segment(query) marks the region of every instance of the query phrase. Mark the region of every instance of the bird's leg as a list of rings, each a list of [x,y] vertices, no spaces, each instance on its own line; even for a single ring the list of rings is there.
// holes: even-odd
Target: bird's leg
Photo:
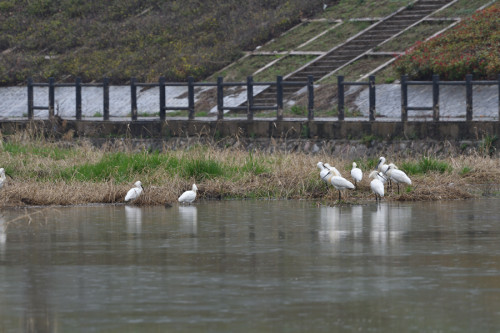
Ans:
[[[338,190],[339,194],[339,203],[341,200],[341,194],[340,190]]]
[[[398,195],[400,194],[399,185],[399,183],[397,183]]]

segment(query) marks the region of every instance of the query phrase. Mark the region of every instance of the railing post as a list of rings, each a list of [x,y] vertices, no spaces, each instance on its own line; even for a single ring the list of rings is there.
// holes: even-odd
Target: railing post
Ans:
[[[401,121],[403,122],[407,122],[408,120],[408,86],[407,82],[408,80],[408,76],[406,75],[402,75],[401,78],[400,82],[401,86]]]
[[[248,76],[247,79],[247,120],[251,121],[252,119],[253,121],[253,78],[252,76]]]
[[[138,116],[137,113],[138,113],[137,104],[137,93],[136,78],[131,77],[133,78],[130,79],[131,95],[131,117],[132,121],[136,121]]]
[[[498,121],[500,121],[500,75],[499,73],[497,77],[498,89]]]
[[[161,121],[165,121],[166,115],[166,109],[165,111],[166,104],[166,100],[165,85],[166,79],[162,75],[159,79],[159,105],[160,109],[159,113]]]
[[[107,121],[108,119],[109,121],[109,78],[103,78],[103,120]]]
[[[276,86],[277,88],[277,120],[282,122],[283,118],[283,83],[282,85],[283,77],[281,76],[277,76]]]
[[[440,116],[439,111],[439,75],[434,74],[432,77],[433,93],[433,121],[439,121]]]
[[[49,107],[48,111],[49,115],[49,119],[53,119],[54,115],[55,103],[55,80],[52,76],[50,79],[49,77]]]
[[[308,90],[308,120],[310,121],[314,120],[314,79],[312,75],[309,75],[308,78],[307,86]]]
[[[223,82],[223,77],[217,77],[217,120],[222,120],[224,116],[224,98],[223,93],[224,95]]]
[[[344,118],[344,76],[337,76],[338,88],[338,97],[337,95],[338,101],[338,120],[343,122]]]
[[[76,120],[81,120],[82,116],[82,90],[81,79],[80,77],[76,77],[75,82],[75,91],[76,97],[75,95],[76,109]]]
[[[28,119],[31,120],[33,119],[34,115],[34,97],[33,84],[33,80],[30,76],[27,81],[27,85],[28,91],[27,90],[28,98]]]
[[[465,84],[466,82],[466,121],[472,121],[473,115],[473,93],[472,78],[472,74],[467,74]]]
[[[370,122],[375,120],[376,106],[375,85],[375,77],[376,76],[373,75],[369,76],[369,118]]]
[[[195,118],[195,114],[194,91],[194,79],[191,75],[188,78],[188,120],[192,120]]]

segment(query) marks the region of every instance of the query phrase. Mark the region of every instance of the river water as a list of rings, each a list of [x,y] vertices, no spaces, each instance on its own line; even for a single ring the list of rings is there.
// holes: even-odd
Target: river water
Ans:
[[[307,201],[241,201],[199,202],[192,206],[153,207],[103,206],[0,211],[0,332],[315,332],[491,332],[500,330],[500,200],[495,198],[452,202],[386,203],[339,207],[323,207]]]

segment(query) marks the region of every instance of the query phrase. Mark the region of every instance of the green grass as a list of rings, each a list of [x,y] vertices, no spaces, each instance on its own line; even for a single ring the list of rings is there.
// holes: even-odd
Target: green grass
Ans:
[[[97,163],[86,163],[61,170],[58,177],[65,180],[71,180],[97,182],[108,181],[112,180],[118,183],[128,183],[135,175],[142,174],[151,174],[158,170],[162,170],[171,175],[176,174],[183,178],[189,179],[193,179],[198,182],[219,178],[230,179],[234,177],[240,177],[245,174],[251,174],[258,175],[269,171],[266,162],[263,158],[257,158],[250,154],[243,165],[237,167],[223,161],[219,161],[214,159],[209,156],[199,156],[200,154],[195,154],[179,157],[167,153],[163,154],[156,152],[150,153],[145,151],[140,153],[124,153],[122,152],[107,154]]]
[[[254,80],[255,81],[263,82],[276,81],[276,77],[279,75],[284,76],[298,69],[305,64],[313,60],[317,56],[307,55],[289,55],[279,61],[272,66],[261,72],[255,75]]]
[[[272,42],[262,47],[261,51],[279,51],[277,52],[292,50],[296,48],[310,39],[321,33],[331,27],[337,23],[332,23],[325,21],[318,22],[306,22],[277,38]]]
[[[465,17],[470,15],[474,13],[477,9],[486,4],[490,2],[490,0],[459,0],[454,4],[447,8],[435,14],[433,17]]]
[[[383,17],[388,15],[401,7],[409,5],[412,1],[410,0],[340,0],[329,6],[321,17],[334,19],[362,18],[367,17]]]
[[[241,82],[246,81],[247,77],[253,75],[253,73],[262,68],[269,63],[277,59],[280,59],[284,55],[253,55],[242,59],[236,62],[229,67],[210,76],[206,81],[215,81],[217,77],[221,76],[226,81],[232,81]]]
[[[384,44],[378,47],[373,51],[394,52],[402,52],[413,45],[416,41],[422,41],[453,23],[451,22],[438,22],[431,21],[421,23],[405,32],[399,36]]]
[[[348,38],[352,36],[366,28],[372,23],[369,22],[345,22],[343,23],[312,42],[297,50],[304,51],[327,51],[331,49],[335,46],[343,42]]]
[[[105,156],[100,161],[94,164],[90,163],[85,163],[81,165],[61,171],[61,177],[67,180],[90,181],[96,182],[101,181],[108,181],[112,179],[118,183],[129,182],[133,175],[139,173],[146,173],[161,167],[168,169],[174,169],[178,167],[179,163],[176,159],[169,158],[168,155],[142,153],[130,154],[120,152],[103,155]]]
[[[428,157],[423,157],[420,161],[414,162],[405,162],[401,164],[400,169],[407,173],[408,175],[425,174],[431,172],[438,172],[440,173],[451,172],[453,168],[446,162],[435,159]]]
[[[392,58],[391,56],[366,56],[354,62],[335,73],[335,75],[332,75],[321,81],[321,83],[337,83],[337,76],[342,75],[344,76],[346,81],[354,81],[359,79],[363,76],[375,69]],[[384,81],[380,81],[376,75],[376,83],[381,83]],[[365,80],[368,81],[368,79]]]
[[[74,154],[70,149],[57,148],[51,147],[47,147],[32,145],[24,145],[20,144],[7,142],[3,144],[3,150],[10,153],[14,155],[26,155],[30,156],[32,155],[41,157],[48,158],[55,160],[62,160]]]

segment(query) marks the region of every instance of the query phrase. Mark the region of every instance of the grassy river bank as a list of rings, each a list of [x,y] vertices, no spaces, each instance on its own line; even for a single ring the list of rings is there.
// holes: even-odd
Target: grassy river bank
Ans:
[[[8,176],[0,194],[0,207],[95,204],[102,203],[112,204],[124,202],[125,195],[137,179],[144,185],[144,192],[134,205],[160,205],[176,203],[177,197],[195,182],[199,189],[199,200],[208,199],[252,198],[259,199],[308,199],[324,204],[337,204],[338,192],[321,181],[316,163],[320,161],[336,166],[345,178],[350,179],[352,161],[320,151],[314,154],[298,152],[291,153],[281,152],[276,153],[252,152],[232,148],[222,149],[209,145],[195,145],[182,150],[140,151],[122,144],[119,150],[111,144],[97,148],[87,141],[58,141],[43,139],[23,133],[0,139],[0,161]],[[402,186],[400,195],[395,188],[386,190],[385,200],[422,200],[465,199],[480,195],[475,189],[477,185],[494,190],[494,185],[500,184],[500,159],[476,152],[465,156],[434,157],[422,155],[402,158],[386,155],[387,163],[393,162],[411,177],[413,184],[409,186]],[[376,167],[377,158],[355,159],[364,173],[363,179],[358,185],[358,189],[343,193],[343,203],[354,204],[375,200],[369,186],[368,172]]]

